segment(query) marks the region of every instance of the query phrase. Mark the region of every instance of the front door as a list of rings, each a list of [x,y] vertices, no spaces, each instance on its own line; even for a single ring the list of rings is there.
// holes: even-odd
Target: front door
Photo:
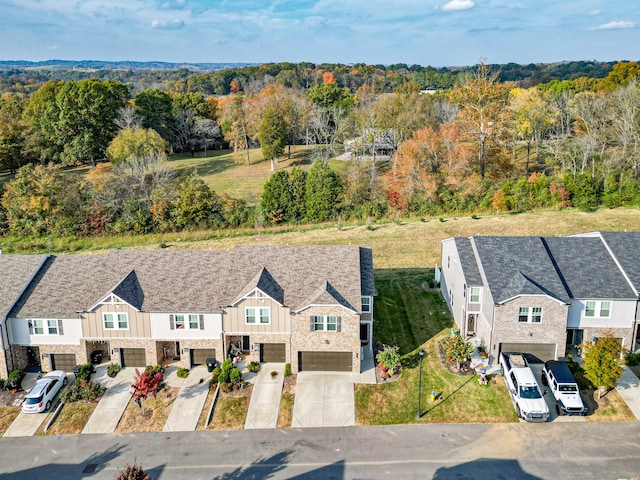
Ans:
[[[467,335],[471,335],[475,334],[475,325],[476,315],[471,313],[468,317],[467,322]]]
[[[180,344],[179,342],[175,342],[175,353],[174,358],[178,360],[180,360],[180,355],[181,351],[180,348]]]

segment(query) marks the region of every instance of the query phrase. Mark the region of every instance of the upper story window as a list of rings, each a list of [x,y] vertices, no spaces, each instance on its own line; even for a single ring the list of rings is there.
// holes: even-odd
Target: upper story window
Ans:
[[[585,317],[598,317],[605,318],[610,317],[611,311],[611,301],[587,301],[585,307]]]
[[[480,287],[470,287],[470,291],[469,300],[470,303],[480,303],[480,291],[481,291]]]
[[[313,327],[313,331],[327,331],[334,332],[338,331],[338,316],[325,315],[323,316],[316,316],[312,317]]]
[[[200,315],[196,314],[176,314],[174,315],[170,315],[171,323],[171,328],[179,330],[188,329],[200,329]]]
[[[45,320],[43,319],[36,319],[28,321],[30,335],[62,335],[62,320],[50,319]]]
[[[367,313],[371,312],[371,297],[367,296],[362,296],[361,299],[362,313]]]
[[[542,315],[542,307],[519,307],[518,322],[523,323],[541,323]]]
[[[113,329],[117,330],[129,328],[128,321],[128,313],[103,313],[103,323],[104,329],[109,330]]]
[[[245,307],[245,324],[270,324],[270,307]]]

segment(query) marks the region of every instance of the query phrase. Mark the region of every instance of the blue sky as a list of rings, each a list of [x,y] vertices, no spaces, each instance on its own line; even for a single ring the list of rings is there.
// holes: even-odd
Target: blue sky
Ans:
[[[522,63],[570,60],[640,60],[640,6],[636,0],[265,0],[0,0],[0,59],[19,60],[71,59],[122,60],[189,62],[262,62],[297,61],[382,64],[401,63],[440,66],[471,65],[484,58],[488,63]]]

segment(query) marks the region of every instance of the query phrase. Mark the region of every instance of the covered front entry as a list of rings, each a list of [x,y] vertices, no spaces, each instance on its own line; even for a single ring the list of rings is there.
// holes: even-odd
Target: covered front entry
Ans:
[[[76,358],[76,354],[50,354],[51,364],[51,370],[61,370],[67,372],[72,372],[77,364]]]
[[[529,360],[532,360],[531,356],[538,360],[543,362],[556,359],[556,344],[530,343],[500,343],[500,352],[513,352],[530,354]]]
[[[122,367],[146,367],[146,354],[144,348],[121,348],[120,353],[121,363]]]
[[[286,363],[286,343],[260,343],[260,362],[263,363],[271,362],[272,363]]]
[[[190,349],[190,355],[191,367],[193,367],[206,364],[206,358],[216,358],[216,349],[209,349],[199,348],[197,349]]]
[[[351,372],[353,365],[353,352],[323,352],[307,351],[305,352],[298,352],[298,367],[299,371],[330,371]]]

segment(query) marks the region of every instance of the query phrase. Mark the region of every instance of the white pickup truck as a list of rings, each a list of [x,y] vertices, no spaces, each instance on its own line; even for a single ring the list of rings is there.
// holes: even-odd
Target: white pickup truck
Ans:
[[[508,389],[518,417],[530,422],[545,422],[549,416],[549,410],[546,402],[537,383],[534,375],[523,354],[515,353],[501,353],[500,358],[501,369]]]

